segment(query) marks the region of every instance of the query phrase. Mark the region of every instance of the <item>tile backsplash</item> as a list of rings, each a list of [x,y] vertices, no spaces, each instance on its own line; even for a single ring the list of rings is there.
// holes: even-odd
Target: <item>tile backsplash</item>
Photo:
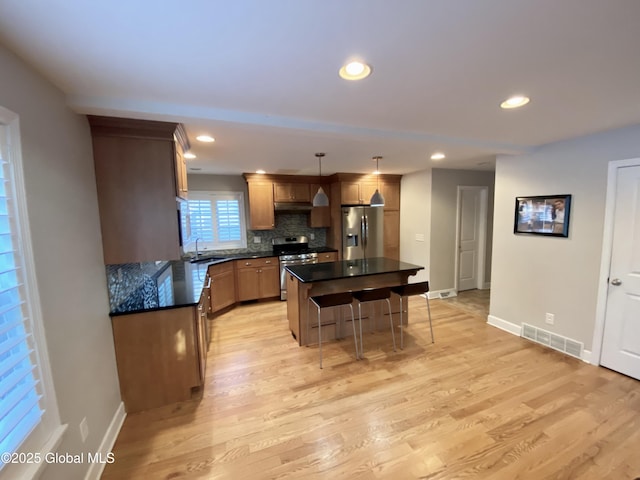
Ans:
[[[220,250],[216,252],[222,255],[250,252],[261,252],[272,249],[272,238],[302,235],[309,237],[309,246],[313,248],[322,247],[326,246],[326,228],[312,228],[308,226],[309,216],[305,214],[294,213],[294,214],[276,212],[275,217],[275,228],[272,230],[247,230],[247,249],[238,249]],[[261,239],[260,243],[254,243],[255,236]],[[311,234],[315,235],[313,240]]]

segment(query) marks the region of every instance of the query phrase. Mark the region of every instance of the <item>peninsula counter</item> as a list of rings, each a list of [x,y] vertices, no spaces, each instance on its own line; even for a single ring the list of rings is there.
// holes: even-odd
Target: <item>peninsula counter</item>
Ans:
[[[308,300],[310,296],[361,290],[369,288],[389,287],[408,283],[408,279],[424,267],[387,258],[375,258],[290,266],[286,267],[288,296],[287,301],[287,316],[292,334],[301,346],[318,342],[317,325],[315,310],[311,310],[311,323],[307,319]],[[322,331],[323,341],[335,339],[337,331],[346,336],[352,334],[350,313],[346,307],[327,309],[322,312]],[[363,331],[389,329],[388,312],[385,301],[362,305],[363,319]],[[391,299],[393,316],[399,313],[399,297],[392,295]],[[408,312],[404,312],[404,321],[408,323]],[[354,311],[357,320],[357,307]],[[394,317],[394,325],[398,322]]]

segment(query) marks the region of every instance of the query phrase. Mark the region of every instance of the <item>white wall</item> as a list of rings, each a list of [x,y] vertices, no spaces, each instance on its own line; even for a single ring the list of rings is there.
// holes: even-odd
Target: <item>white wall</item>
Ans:
[[[492,281],[490,316],[519,326],[524,322],[584,342],[586,351],[593,349],[593,335],[596,311],[596,299],[599,283],[606,281],[606,273],[600,273],[608,161],[640,157],[640,125],[551,144],[540,148],[531,154],[515,157],[498,157],[496,170]],[[513,234],[515,196],[573,194],[568,239]],[[555,325],[551,326],[544,323],[545,312],[555,313]]]
[[[121,402],[117,375],[107,294],[105,269],[102,260],[102,248],[90,134],[86,118],[75,114],[66,107],[64,95],[0,44],[0,71],[3,77],[0,92],[0,105],[18,114],[21,132],[24,175],[37,281],[41,299],[44,326],[61,420],[69,426],[57,451],[64,453],[96,452]],[[61,479],[82,478],[90,465],[49,465],[42,475],[42,479]],[[81,443],[79,432],[79,422],[86,416],[90,432],[85,444]]]
[[[412,283],[429,280],[430,253],[431,197],[431,170],[425,170],[404,175],[401,180],[400,238],[400,260],[422,266],[426,269],[419,271],[417,275],[408,279]],[[423,235],[424,241],[416,241],[416,235]]]

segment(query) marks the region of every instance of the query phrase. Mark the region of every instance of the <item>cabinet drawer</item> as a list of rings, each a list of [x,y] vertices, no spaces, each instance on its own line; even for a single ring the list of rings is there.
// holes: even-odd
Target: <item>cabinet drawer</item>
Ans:
[[[228,261],[223,263],[212,265],[211,264],[208,268],[209,275],[213,276],[214,275],[228,272],[233,271],[234,265],[234,261]]]
[[[264,267],[269,266],[277,266],[279,263],[278,257],[265,257],[267,258],[262,258],[239,260],[236,261],[236,267],[239,269],[247,269]]]
[[[338,253],[336,252],[325,252],[323,253],[318,253],[318,261],[319,263],[328,262],[333,262],[337,261]]]

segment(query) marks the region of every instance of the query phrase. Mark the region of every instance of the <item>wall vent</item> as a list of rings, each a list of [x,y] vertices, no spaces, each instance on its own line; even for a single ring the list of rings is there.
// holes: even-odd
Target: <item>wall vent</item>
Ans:
[[[574,357],[581,359],[583,347],[583,343],[579,342],[533,326],[522,323],[521,337],[531,340],[535,342],[549,347],[567,354]]]
[[[451,292],[440,292],[439,295],[441,299],[446,298],[448,298],[450,296]]]

